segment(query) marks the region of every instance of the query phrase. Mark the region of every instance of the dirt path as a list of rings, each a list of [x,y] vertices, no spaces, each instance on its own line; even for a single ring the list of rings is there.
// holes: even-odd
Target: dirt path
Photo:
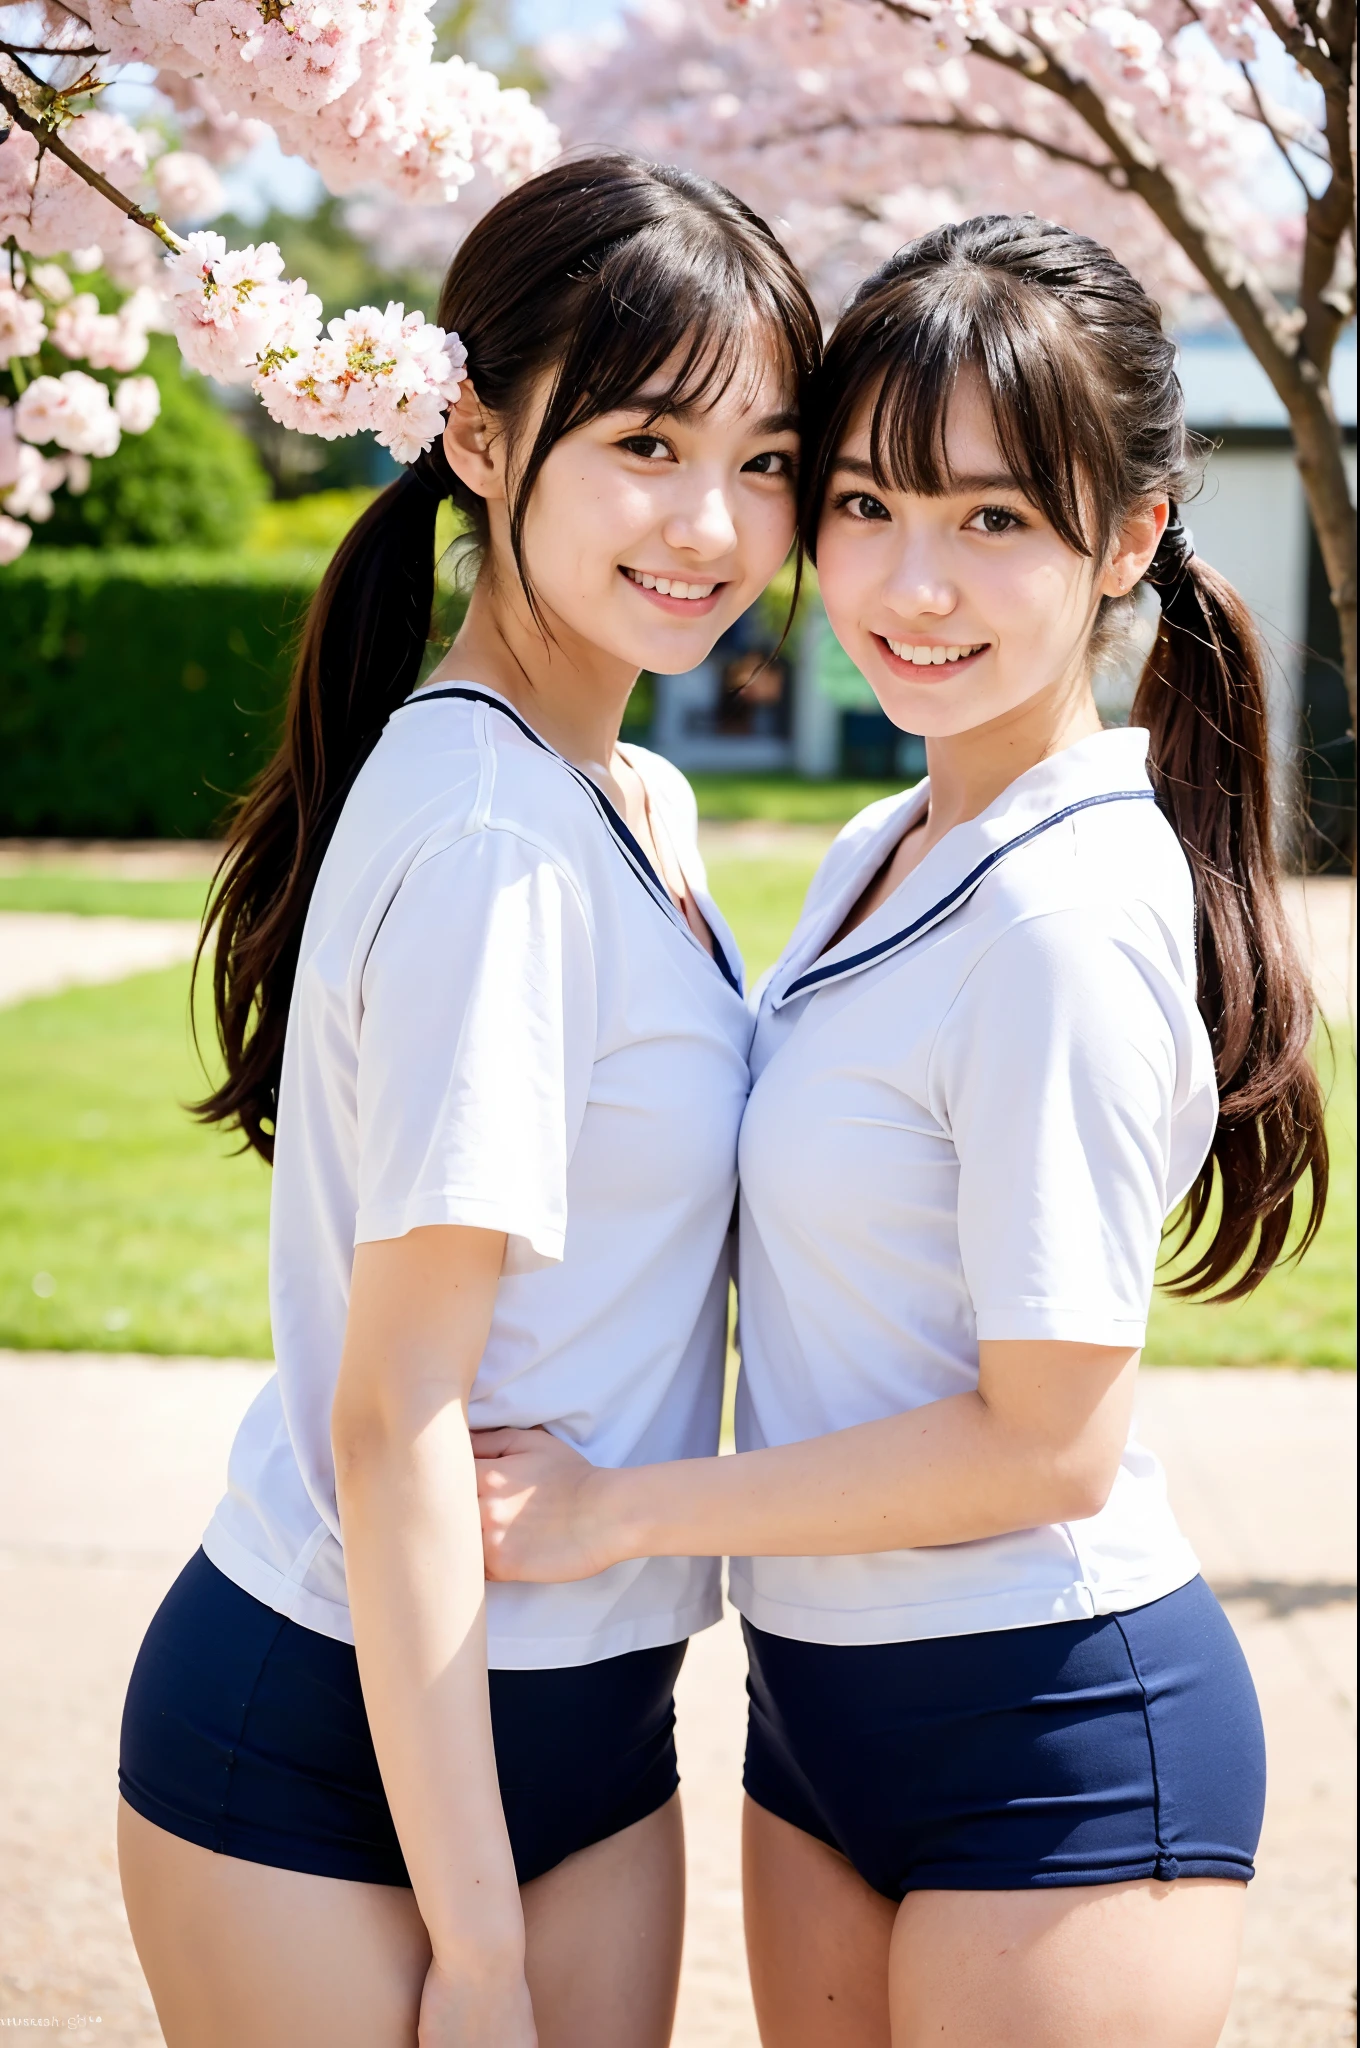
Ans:
[[[220,1488],[227,1442],[264,1372],[258,1365],[0,1353],[0,1636],[8,1650],[0,1710],[0,2026],[61,2027],[64,2039],[114,2048],[151,2048],[161,2040],[123,1921],[113,1854],[113,1774],[122,1691],[144,1624],[195,1541]],[[1272,1773],[1270,1804],[1238,1998],[1223,2048],[1339,2048],[1352,2041],[1355,1712],[1355,1379],[1318,1373],[1161,1371],[1145,1375],[1144,1432],[1167,1459],[1174,1500],[1247,1648],[1266,1714]],[[675,2048],[756,2048],[742,1956],[737,1842],[743,1702],[741,1644],[731,1620],[693,1642],[680,1689],[680,1740],[691,1870],[689,1931]]]

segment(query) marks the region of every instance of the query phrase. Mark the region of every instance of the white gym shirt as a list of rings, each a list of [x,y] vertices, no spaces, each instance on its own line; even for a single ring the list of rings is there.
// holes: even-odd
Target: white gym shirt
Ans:
[[[1187,860],[1151,795],[1143,730],[1113,730],[1090,737],[1021,775],[984,813],[948,832],[884,904],[832,948],[828,941],[928,800],[926,785],[869,807],[841,833],[814,880],[797,931],[762,991],[752,1058],[753,1085],[741,1136],[739,1450],[786,1444],[902,1412],[978,1385],[978,1339],[1040,1339],[1134,1348],[1142,1343],[1164,1219],[1192,1183],[1212,1142],[1218,1105],[1211,1049],[1195,1000],[1194,904]],[[1199,1567],[1168,1506],[1161,1467],[1131,1434],[1108,1504],[1093,1518],[955,1545],[861,1556],[733,1559],[730,1597],[755,1625],[774,1634],[829,1644],[887,1643],[1075,1619],[1142,1606],[1191,1580]]]
[[[493,692],[461,684],[419,692],[393,716],[348,797],[309,906],[288,1027],[278,1117],[271,1220],[270,1297],[277,1370],[244,1417],[230,1457],[228,1488],[202,1540],[210,1561],[253,1596],[318,1633],[352,1642],[329,1432],[355,1245],[433,1224],[473,1225],[509,1233],[504,1273],[469,1407],[473,1428],[545,1424],[598,1465],[617,1466],[712,1454],[718,1449],[737,1135],[746,1095],[752,1018],[741,993],[737,948],[705,885],[689,784],[659,756],[628,750],[719,949],[709,958],[602,794]],[[720,1616],[719,1564],[709,1559],[628,1561],[582,1583],[488,1586],[489,1661],[494,1669],[566,1667],[680,1640]]]

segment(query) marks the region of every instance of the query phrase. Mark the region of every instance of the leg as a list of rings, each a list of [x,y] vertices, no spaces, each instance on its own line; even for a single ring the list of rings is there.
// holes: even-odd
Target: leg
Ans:
[[[684,1841],[679,1798],[676,1794],[662,1808],[618,1833],[577,1852],[522,1888],[527,1940],[527,1973],[541,2048],[668,2048],[674,2016],[682,1946],[685,1890]]]
[[[168,2048],[413,2048],[420,2000],[431,1953],[410,1890],[317,1877],[222,1856],[161,1830],[120,1801],[118,1831],[120,1873],[131,1930]]]
[[[1230,2003],[1240,1942],[1246,1885],[1226,1880],[1187,1879],[1172,1883],[1149,1882],[1005,1892],[924,1891],[910,1894],[898,1911],[891,1952],[892,2048],[1130,2048],[1216,2048]]]
[[[846,1859],[814,1837],[746,1799],[743,1826],[743,1888],[748,1962],[763,2048],[889,2048],[888,1972],[895,1908],[866,1883]]]

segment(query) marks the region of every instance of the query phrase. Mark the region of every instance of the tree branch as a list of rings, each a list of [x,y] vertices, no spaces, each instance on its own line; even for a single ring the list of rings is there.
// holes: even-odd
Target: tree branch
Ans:
[[[63,46],[55,49],[45,45],[26,45],[0,41],[0,52],[13,56],[82,57],[86,58],[105,56],[106,52],[94,46]]]
[[[1289,54],[1326,89],[1344,83],[1344,72],[1303,29],[1286,20],[1275,0],[1255,0],[1273,33]]]
[[[883,129],[946,134],[977,140],[997,140],[1029,145],[1053,160],[1080,169],[1109,182],[1124,180],[1122,167],[1112,160],[1100,161],[1006,123],[988,124],[958,116],[951,120],[893,114],[866,122],[847,115],[830,118],[812,126],[791,128],[783,132],[745,138],[747,146],[764,150],[836,133],[867,134]]]
[[[1259,90],[1245,60],[1239,60],[1239,66],[1252,98],[1259,119],[1302,191],[1306,203],[1312,200],[1311,190],[1291,155],[1284,139],[1278,131],[1268,112]]]
[[[183,246],[161,218],[142,209],[80,158],[58,134],[25,109],[8,86],[0,83],[0,103],[18,125],[37,139],[41,151],[48,150],[128,219],[157,237],[175,254]]]

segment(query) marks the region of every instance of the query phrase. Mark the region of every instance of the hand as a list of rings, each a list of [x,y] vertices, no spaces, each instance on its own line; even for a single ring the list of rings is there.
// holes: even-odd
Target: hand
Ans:
[[[522,1969],[478,1976],[475,1982],[443,1965],[436,1959],[431,1962],[424,1985],[418,2025],[418,2048],[537,2048],[537,2036],[529,1993]]]
[[[610,1548],[610,1530],[603,1499],[613,1474],[595,1469],[584,1457],[543,1429],[507,1429],[473,1432],[486,1573],[488,1580],[551,1583],[592,1577],[618,1560],[619,1552]]]

